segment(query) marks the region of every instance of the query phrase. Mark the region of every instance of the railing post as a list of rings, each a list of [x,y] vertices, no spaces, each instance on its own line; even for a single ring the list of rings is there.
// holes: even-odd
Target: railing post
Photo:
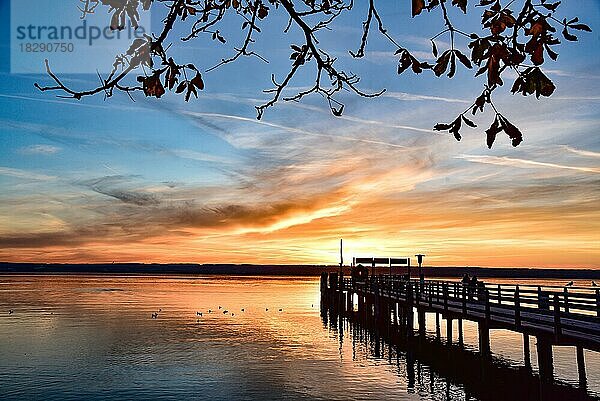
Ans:
[[[482,289],[483,294],[485,301],[485,315],[487,320],[489,321],[490,317],[490,307],[489,290],[484,286]]]
[[[569,313],[568,296],[568,289],[566,288],[564,288],[564,303],[565,313]]]
[[[515,325],[518,327],[522,326],[521,325],[521,318],[519,290],[519,286],[517,285],[516,284],[514,296],[515,317]]]
[[[498,299],[498,304],[501,305],[502,301],[502,295],[501,286],[499,283],[497,287]]]
[[[448,285],[449,284],[445,283],[443,285],[443,294],[444,310],[447,311],[448,309]]]
[[[537,299],[538,304],[538,308],[544,310],[549,310],[550,308],[550,301],[549,296],[551,295],[547,292],[542,291],[541,287],[539,285],[538,288],[538,301]]]
[[[554,310],[554,322],[555,328],[554,326],[555,335],[558,336],[561,334],[561,316],[560,303],[558,294],[555,294],[553,298]]]
[[[600,290],[597,289],[595,292],[596,294],[596,308],[597,316],[600,317]]]
[[[415,283],[415,289],[414,293],[415,305],[419,306],[419,300],[421,291],[420,290],[420,283]]]
[[[462,287],[462,306],[463,314],[467,315],[467,290],[466,285],[463,284]]]
[[[429,305],[430,309],[432,307],[433,295],[433,283],[428,283],[428,293],[429,291],[428,297]],[[600,312],[600,307],[599,309],[599,314]]]

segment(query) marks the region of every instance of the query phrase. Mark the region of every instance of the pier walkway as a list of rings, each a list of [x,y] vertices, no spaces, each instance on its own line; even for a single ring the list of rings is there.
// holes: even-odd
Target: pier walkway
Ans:
[[[568,287],[498,284],[487,284],[473,288],[460,282],[431,280],[403,280],[401,276],[385,275],[371,276],[359,281],[349,278],[339,277],[337,273],[324,273],[321,277],[321,292],[331,303],[334,299],[344,312],[366,316],[375,319],[380,325],[396,325],[410,335],[425,335],[426,327],[425,313],[436,313],[436,334],[440,336],[440,317],[446,320],[447,342],[452,345],[452,324],[455,320],[458,325],[458,345],[462,346],[462,319],[478,322],[479,350],[482,355],[490,354],[489,329],[506,329],[523,334],[524,355],[525,365],[530,364],[529,336],[535,336],[540,378],[552,381],[553,372],[552,345],[568,345],[576,347],[580,384],[585,385],[586,381],[584,349],[600,351],[600,288]]]

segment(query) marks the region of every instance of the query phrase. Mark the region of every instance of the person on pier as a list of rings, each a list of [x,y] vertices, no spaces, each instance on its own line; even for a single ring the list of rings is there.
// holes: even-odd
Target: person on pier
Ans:
[[[468,273],[465,273],[463,276],[462,280],[461,278],[461,283],[463,287],[466,290],[463,293],[464,296],[467,297],[469,292],[470,280]]]
[[[477,276],[474,275],[471,279],[469,285],[469,298],[472,299],[474,298],[475,292],[477,288],[478,281]]]

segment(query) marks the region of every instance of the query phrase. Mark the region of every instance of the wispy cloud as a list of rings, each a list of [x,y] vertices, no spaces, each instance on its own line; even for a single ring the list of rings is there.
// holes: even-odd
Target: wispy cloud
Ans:
[[[382,96],[399,100],[408,101],[437,101],[451,103],[462,103],[465,104],[473,102],[464,99],[443,97],[442,97],[402,92],[386,92]]]
[[[43,174],[35,173],[30,171],[12,168],[6,167],[0,167],[0,175],[10,176],[21,179],[30,180],[43,181],[47,181],[56,179],[56,177]]]
[[[589,151],[585,150],[578,149],[568,146],[564,145],[563,148],[568,151],[575,154],[582,156],[596,158],[600,157],[600,152]]]
[[[546,168],[570,170],[591,173],[600,173],[600,168],[573,166],[554,163],[540,162],[531,160],[507,157],[502,157],[482,155],[460,155],[455,158],[463,159],[471,162],[507,166],[521,168]]]
[[[124,203],[140,206],[157,206],[160,202],[156,195],[151,193],[147,193],[140,191],[136,191],[122,188],[122,185],[128,181],[128,177],[119,175],[115,176],[107,176],[96,179],[81,182],[81,184],[88,187],[96,192],[116,199]]]
[[[286,126],[246,117],[219,113],[191,112],[184,112],[184,114],[193,117],[209,117],[249,122],[256,124],[300,134],[319,137],[323,137],[336,140],[344,141],[359,142],[403,149],[406,149],[406,146],[388,142],[341,135],[334,135],[310,131],[305,129]],[[410,127],[411,129],[427,132],[431,131]]]
[[[62,149],[56,146],[44,144],[35,144],[37,145],[32,145],[25,147],[19,149],[19,153],[27,155],[50,155],[58,153]]]

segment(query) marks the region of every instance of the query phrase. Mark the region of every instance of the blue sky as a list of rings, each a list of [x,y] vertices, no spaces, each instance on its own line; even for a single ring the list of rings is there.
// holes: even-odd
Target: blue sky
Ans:
[[[188,103],[171,93],[159,100],[135,94],[135,103],[122,94],[105,101],[99,96],[73,101],[35,90],[33,83],[50,83],[47,76],[10,74],[10,1],[0,0],[4,34],[1,41],[0,132],[0,257],[4,260],[51,261],[140,261],[337,263],[337,238],[345,237],[349,256],[370,255],[394,256],[426,251],[429,263],[514,266],[598,266],[600,221],[599,67],[600,2],[590,0],[564,3],[560,15],[579,16],[594,32],[579,34],[580,42],[560,45],[558,60],[543,67],[558,88],[551,98],[538,100],[508,93],[513,78],[494,96],[497,107],[524,132],[524,142],[515,149],[504,135],[488,150],[483,131],[490,124],[491,114],[476,118],[480,128],[464,131],[461,143],[448,134],[431,131],[434,123],[450,121],[478,96],[485,78],[472,79],[473,72],[461,68],[454,78],[395,73],[397,61],[390,46],[373,31],[365,59],[356,61],[347,54],[358,47],[365,10],[358,2],[350,14],[336,21],[335,31],[319,34],[320,45],[338,57],[338,65],[361,76],[360,87],[367,91],[388,90],[381,98],[365,99],[343,92],[339,99],[346,104],[344,117],[333,117],[320,97],[310,97],[299,103],[278,103],[258,122],[254,107],[270,99],[261,90],[271,88],[270,73],[281,79],[289,69],[290,43],[301,43],[296,32],[280,34],[287,21],[274,12],[261,27],[254,49],[269,60],[269,65],[250,57],[203,74],[207,89]],[[421,58],[432,61],[429,38],[442,28],[439,10],[411,20],[409,2],[381,1],[381,15],[394,38]],[[204,37],[181,45],[177,40],[189,26],[172,33],[172,56],[179,61],[194,62],[203,72],[231,53],[231,46],[240,41],[239,20],[231,18],[221,30],[229,41],[225,46]],[[452,20],[466,31],[478,31],[479,10],[471,8],[467,18],[453,11]],[[98,83],[94,74],[61,75],[66,82],[81,89]],[[311,85],[313,70],[308,68],[291,82],[292,89]],[[156,31],[163,15],[160,6],[153,10],[152,23]],[[112,63],[112,59],[98,58],[97,63]]]

